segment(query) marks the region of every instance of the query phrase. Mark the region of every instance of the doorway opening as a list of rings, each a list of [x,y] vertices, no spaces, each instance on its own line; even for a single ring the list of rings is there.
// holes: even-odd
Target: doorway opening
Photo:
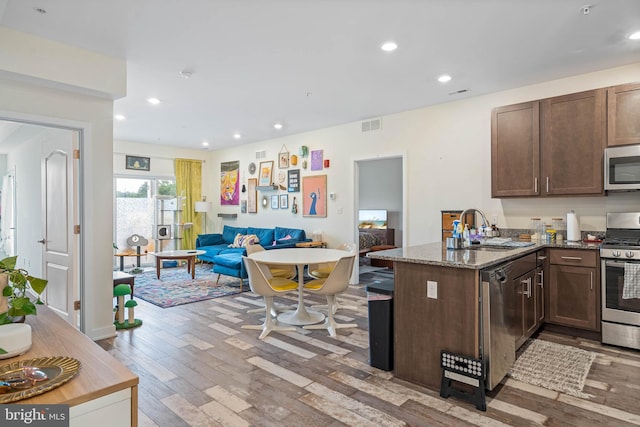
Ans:
[[[406,223],[405,207],[406,181],[403,155],[363,159],[355,161],[355,187],[354,196],[355,202],[354,219],[356,239],[360,256],[359,262],[356,266],[356,277],[363,273],[379,270],[389,269],[385,266],[371,265],[371,261],[365,254],[381,247],[404,247],[405,236],[404,232]],[[372,214],[376,218],[369,218]]]
[[[83,273],[84,260],[82,254],[83,243],[81,235],[75,233],[75,226],[82,228],[82,159],[75,157],[82,147],[85,129],[81,126],[75,127],[67,121],[46,118],[42,121],[4,112],[0,119],[0,175],[8,178],[12,202],[0,204],[0,218],[10,216],[9,224],[2,224],[3,245],[9,249],[13,246],[14,254],[18,256],[17,266],[28,270],[33,276],[45,278],[49,283],[43,294],[44,303],[75,327],[84,332]],[[6,244],[9,237],[13,237],[13,243]],[[76,309],[79,301],[80,309]],[[4,234],[11,231],[11,235]]]

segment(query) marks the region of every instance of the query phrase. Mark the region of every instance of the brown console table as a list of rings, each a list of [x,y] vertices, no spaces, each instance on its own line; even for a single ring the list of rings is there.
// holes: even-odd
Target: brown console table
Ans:
[[[149,255],[147,254],[149,253],[118,253],[113,255],[120,258],[120,271],[124,271],[124,258],[127,257],[137,257],[137,260],[136,265],[139,269],[140,265],[140,257]]]

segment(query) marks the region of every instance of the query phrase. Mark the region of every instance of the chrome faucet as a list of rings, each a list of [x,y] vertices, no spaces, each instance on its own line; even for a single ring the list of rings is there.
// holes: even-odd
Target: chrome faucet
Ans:
[[[460,224],[464,224],[464,215],[470,212],[476,212],[480,214],[482,218],[484,227],[491,227],[491,225],[487,219],[485,215],[481,210],[474,208],[468,208],[470,209],[466,209],[461,213],[460,218]]]

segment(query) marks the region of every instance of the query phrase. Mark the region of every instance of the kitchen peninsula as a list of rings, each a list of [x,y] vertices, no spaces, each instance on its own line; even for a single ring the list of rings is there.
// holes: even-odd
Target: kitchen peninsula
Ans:
[[[532,270],[520,281],[529,285],[528,291],[516,290],[512,299],[515,307],[515,295],[526,305],[523,295],[539,292],[531,317],[540,321],[533,330],[528,331],[530,336],[544,320],[549,302],[543,292],[543,283],[534,282],[543,263],[548,263],[547,251],[553,250],[583,253],[596,257],[598,245],[576,244],[535,244],[527,247],[507,248],[497,248],[476,246],[470,249],[447,249],[442,242],[369,253],[368,257],[394,262],[395,277],[394,306],[394,369],[396,377],[433,388],[438,389],[441,381],[440,354],[441,350],[476,358],[483,357],[483,328],[489,320],[483,317],[483,294],[482,271],[513,261],[528,259]],[[513,306],[505,307],[503,316],[513,322],[516,310]],[[517,345],[525,340],[515,335],[513,339],[513,358]],[[524,326],[527,320],[523,314],[522,323],[525,337],[527,332]],[[486,360],[488,371],[491,371],[491,360]],[[597,295],[599,286],[591,290]]]

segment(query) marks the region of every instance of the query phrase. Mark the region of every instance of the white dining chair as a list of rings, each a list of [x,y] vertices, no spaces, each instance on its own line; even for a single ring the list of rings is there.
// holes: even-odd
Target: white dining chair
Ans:
[[[330,263],[314,264],[308,265],[308,274],[312,277],[316,279],[320,279],[327,278],[335,266],[335,262]],[[343,243],[336,248],[339,250],[344,250],[350,253],[355,254],[357,246],[353,243]]]
[[[280,277],[284,278],[293,279],[296,275],[296,265],[271,265],[267,264],[270,271],[272,277]],[[246,250],[247,256],[257,252],[265,251],[265,248],[259,244],[254,244],[246,246]]]
[[[278,325],[273,312],[273,297],[288,292],[298,290],[298,283],[289,279],[270,276],[268,268],[260,268],[259,264],[250,258],[243,256],[243,261],[247,270],[250,288],[255,294],[263,296],[265,304],[265,321],[260,325],[242,325],[242,329],[262,330],[259,339],[264,339],[271,331],[295,331],[296,327],[290,326],[285,327]]]
[[[318,279],[310,281],[304,285],[304,290],[314,294],[325,295],[327,300],[327,316],[324,323],[304,326],[305,329],[327,329],[331,337],[335,337],[337,329],[358,327],[356,323],[348,324],[340,324],[336,322],[334,318],[336,299],[336,295],[345,291],[349,285],[349,281],[351,277],[355,258],[355,253],[345,257],[337,261],[334,268],[326,279]]]
[[[327,278],[335,266],[335,262],[330,263],[311,265],[308,266],[309,275],[316,279],[322,279]],[[353,243],[343,243],[336,249],[347,251],[352,254],[356,255],[357,246]],[[336,300],[333,306],[333,315],[337,312],[338,308],[357,310],[358,308],[354,306],[341,306]],[[327,305],[314,305],[310,308],[320,310],[327,309]]]

